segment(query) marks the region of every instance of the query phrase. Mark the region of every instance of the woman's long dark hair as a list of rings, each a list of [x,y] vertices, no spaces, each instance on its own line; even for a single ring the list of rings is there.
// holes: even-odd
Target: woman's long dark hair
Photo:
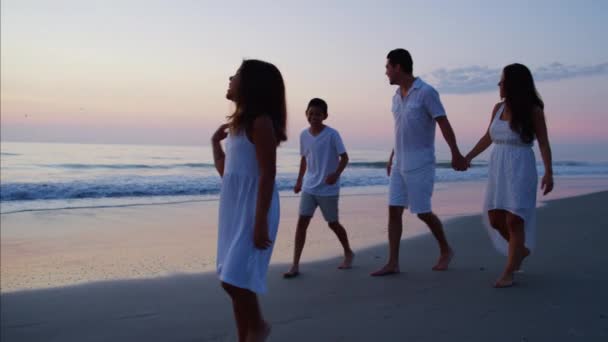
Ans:
[[[516,63],[505,66],[503,70],[503,85],[506,105],[510,109],[511,113],[510,128],[519,134],[523,142],[530,143],[535,139],[533,113],[537,108],[544,109],[544,104],[535,86],[531,71],[524,65]]]
[[[287,140],[286,129],[286,124],[287,116],[284,81],[280,72],[273,64],[258,60],[249,59],[242,62],[239,71],[240,80],[234,101],[236,104],[236,109],[234,113],[228,117],[228,122],[232,131],[236,132],[240,131],[249,132],[256,118],[262,115],[266,115],[271,118],[277,143]]]

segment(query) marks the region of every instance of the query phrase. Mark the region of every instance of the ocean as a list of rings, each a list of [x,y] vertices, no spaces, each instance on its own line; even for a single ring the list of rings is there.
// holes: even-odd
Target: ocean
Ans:
[[[215,170],[210,146],[103,145],[79,144],[2,142],[0,161],[0,215],[27,211],[162,204],[216,199],[220,189],[220,178]],[[364,191],[370,187],[388,185],[385,167],[389,151],[359,150],[349,150],[350,162],[340,180],[343,191]],[[297,149],[280,147],[278,151],[277,186],[284,195],[289,194],[296,180],[300,157]],[[487,164],[484,160],[476,161],[468,172],[453,171],[448,160],[437,159],[437,183],[483,180],[487,174]],[[608,176],[608,162],[561,161],[554,161],[554,176]],[[538,165],[539,173],[542,174],[542,164],[539,159]]]

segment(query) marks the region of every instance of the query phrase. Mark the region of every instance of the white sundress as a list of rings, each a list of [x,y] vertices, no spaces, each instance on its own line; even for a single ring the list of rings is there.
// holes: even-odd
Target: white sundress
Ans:
[[[500,209],[508,211],[522,218],[524,222],[525,246],[532,250],[535,246],[536,234],[536,199],[538,179],[535,156],[532,149],[533,144],[524,143],[518,134],[511,129],[508,121],[500,119],[505,107],[504,102],[497,112],[490,126],[489,132],[494,146],[489,160],[488,183],[485,199],[484,212],[494,209]],[[490,226],[488,217],[484,214],[484,222],[494,246],[501,254],[508,255],[508,242],[503,239],[499,232]]]
[[[279,204],[279,196],[275,185],[268,216],[269,239],[273,241],[272,246],[264,250],[257,249],[254,245],[253,238],[255,216],[257,201],[259,171],[256,156],[255,147],[244,133],[228,135],[225,145],[226,150],[225,165],[220,194],[217,257],[217,273],[221,281],[225,282],[237,287],[248,289],[256,293],[266,293],[266,276],[278,229],[280,209]]]

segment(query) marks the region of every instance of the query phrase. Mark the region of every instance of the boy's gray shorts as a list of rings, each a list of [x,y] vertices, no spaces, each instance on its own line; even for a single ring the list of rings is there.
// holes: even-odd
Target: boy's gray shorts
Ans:
[[[305,216],[312,217],[314,213],[317,206],[320,207],[323,216],[325,220],[329,223],[338,222],[338,201],[339,197],[338,195],[332,196],[323,196],[313,195],[302,191],[301,197],[299,211],[300,216]]]

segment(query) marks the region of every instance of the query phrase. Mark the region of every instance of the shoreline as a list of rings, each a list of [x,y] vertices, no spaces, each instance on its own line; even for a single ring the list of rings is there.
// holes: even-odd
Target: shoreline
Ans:
[[[215,270],[215,262],[217,201],[207,201],[152,207],[146,206],[19,213],[2,217],[3,225],[0,250],[1,263],[0,294],[26,289],[56,287],[102,280],[133,279],[146,279],[174,274],[194,274]],[[386,192],[384,187],[368,188],[367,193],[342,194],[340,206],[341,221],[347,229],[353,250],[357,250],[386,242]],[[475,181],[438,185],[433,200],[434,207],[444,223],[456,217],[479,214],[486,182]],[[299,196],[282,197],[281,224],[271,264],[287,263],[291,260]],[[302,260],[302,264],[338,256],[340,252],[336,239],[325,227],[319,212],[312,220]],[[608,190],[608,178],[561,180],[561,188],[548,196],[549,200],[588,192],[599,187]],[[407,212],[404,216],[404,239],[428,233],[428,228]],[[539,207],[544,198],[539,197]],[[201,221],[201,217],[212,218]]]
[[[217,201],[207,201],[169,205],[30,212],[2,216],[2,227],[0,239],[0,294],[27,289],[48,288],[106,280],[147,279],[175,274],[195,274],[215,270],[215,254],[217,234]],[[357,192],[343,191],[340,203],[340,220],[347,230],[354,253],[368,247],[386,243],[386,191],[386,187],[376,187]],[[433,202],[435,211],[446,225],[455,218],[480,214],[486,182],[476,181],[437,185]],[[318,210],[311,223],[302,260],[302,271],[311,262],[333,258],[339,259],[341,250],[335,237],[327,228]],[[298,213],[299,197],[292,195],[281,200],[281,224],[270,265],[287,264],[292,260],[293,240]],[[558,189],[546,198],[539,196],[539,208],[547,200],[608,189],[608,178],[600,179],[558,179]],[[407,212],[404,216],[404,239],[427,234],[428,230],[420,220]]]
[[[35,212],[43,212],[59,210],[100,209],[112,208],[135,207],[174,205],[203,202],[212,202],[219,201],[219,192],[218,194],[196,195],[176,196],[123,197],[86,198],[81,200],[88,202],[105,201],[113,201],[117,204],[80,205],[78,206],[62,206],[47,208],[35,208],[12,210],[0,212],[0,217],[22,213]],[[388,184],[383,185],[362,185],[342,187],[340,196],[354,196],[377,195],[387,194]],[[603,183],[608,181],[608,176],[596,175],[572,176],[574,175],[563,175],[561,176],[555,176],[555,179],[568,181],[599,182]],[[452,185],[486,183],[488,179],[474,179],[470,180],[437,181],[435,184],[435,189],[441,189]],[[295,198],[299,198],[299,195],[293,194],[292,190],[282,190],[278,192],[282,199]],[[47,202],[68,203],[73,201],[73,199],[50,199],[42,201]],[[0,203],[0,207],[5,206],[12,206],[16,202],[23,202],[21,201],[7,201]],[[149,202],[145,202],[146,198]]]

